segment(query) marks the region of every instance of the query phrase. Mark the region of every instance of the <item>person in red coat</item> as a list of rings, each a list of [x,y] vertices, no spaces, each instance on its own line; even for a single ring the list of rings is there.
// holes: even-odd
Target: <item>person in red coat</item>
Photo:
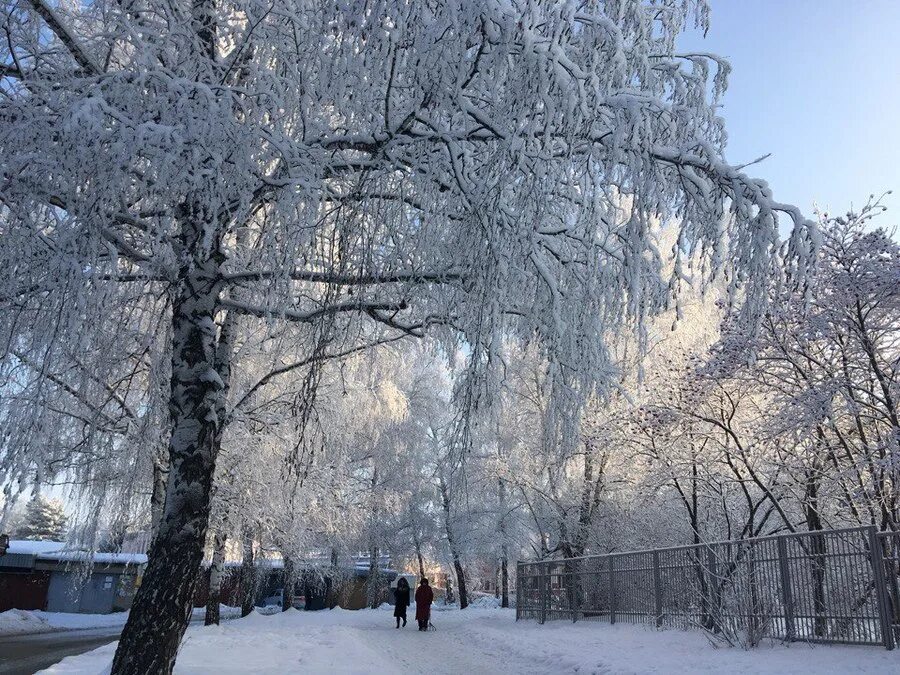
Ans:
[[[423,578],[415,593],[416,609],[416,618],[420,631],[427,631],[430,617],[430,610],[433,599],[433,592],[427,579]]]

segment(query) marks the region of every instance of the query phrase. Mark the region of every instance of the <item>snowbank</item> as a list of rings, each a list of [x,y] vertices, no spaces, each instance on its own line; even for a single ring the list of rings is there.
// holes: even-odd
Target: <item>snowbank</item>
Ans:
[[[501,606],[501,599],[490,595],[474,597],[469,604],[469,608],[486,609],[499,609]]]
[[[13,609],[0,614],[0,636],[28,634],[67,630],[77,630],[124,626],[128,616],[128,612],[119,612],[108,614],[90,614],[19,610]],[[220,605],[220,619],[229,620],[240,617],[241,608]],[[205,617],[205,608],[195,608],[192,613],[192,620],[201,622]],[[266,613],[266,608],[259,608],[261,613]],[[281,611],[278,607],[272,611]]]
[[[239,618],[241,613],[241,608],[220,604],[220,620]],[[195,607],[192,611],[192,620],[201,621],[205,619],[206,607]]]
[[[124,625],[127,618],[127,613],[123,612],[111,614],[85,614],[19,610],[13,609],[0,614],[0,636],[47,632],[65,630],[97,628]]]
[[[0,636],[5,635],[9,635],[44,632],[52,630],[48,623],[37,615],[36,612],[14,609],[0,613]]]
[[[406,629],[396,630],[392,618],[381,611],[351,611],[338,609],[318,612],[289,611],[270,616],[257,614],[211,627],[189,627],[174,671],[179,675],[199,675],[203,673],[386,673],[427,673],[432,674],[487,673],[505,674],[582,673],[626,674],[637,673],[729,673],[769,675],[795,673],[833,674],[898,672],[898,655],[876,647],[771,645],[750,651],[713,647],[701,632],[659,631],[641,626],[557,621],[541,626],[531,621],[515,623],[515,611],[471,608],[464,611],[442,612],[433,618],[437,630],[423,634],[416,631],[412,621]],[[80,656],[70,657],[44,672],[56,675],[107,672],[116,646],[112,644]]]

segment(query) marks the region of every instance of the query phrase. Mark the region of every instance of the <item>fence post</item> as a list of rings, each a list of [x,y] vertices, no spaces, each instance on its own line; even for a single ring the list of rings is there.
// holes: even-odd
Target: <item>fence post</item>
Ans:
[[[663,620],[662,603],[662,592],[659,555],[659,550],[653,550],[653,572],[654,592],[656,619],[656,625],[658,628],[662,627]]]
[[[609,581],[609,607],[610,623],[615,625],[616,619],[616,591],[614,565],[614,556],[610,555],[608,559]]]
[[[871,565],[872,565],[876,599],[884,646],[889,650],[894,649],[895,644],[886,587],[883,553],[875,525],[868,527]]]
[[[519,621],[522,602],[521,586],[522,572],[522,562],[517,560],[516,567],[516,621]]]
[[[780,578],[782,593],[782,600],[784,608],[786,639],[791,642],[795,639],[794,606],[792,593],[791,580],[789,569],[789,562],[787,554],[787,548],[786,537],[781,536],[776,539],[780,574]]]
[[[541,597],[541,614],[540,623],[543,624],[546,622],[547,611],[549,602],[550,570],[549,562],[543,564],[543,571],[540,577]]]
[[[577,562],[571,559],[567,564],[568,571],[567,588],[572,621],[573,623],[577,621],[577,609],[578,583]]]

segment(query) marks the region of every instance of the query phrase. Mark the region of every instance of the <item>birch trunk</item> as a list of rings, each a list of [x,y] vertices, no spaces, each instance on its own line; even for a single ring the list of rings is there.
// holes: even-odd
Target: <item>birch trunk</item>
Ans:
[[[417,534],[414,533],[413,538],[416,553],[418,562],[419,570],[419,575],[420,579],[425,578],[424,557],[422,551],[421,543]]]
[[[219,624],[220,620],[221,589],[225,556],[226,536],[217,531],[214,536],[214,546],[212,559],[209,571],[208,595],[205,618],[205,625]]]
[[[509,582],[508,571],[508,546],[506,524],[507,500],[507,492],[505,480],[501,477],[499,481],[500,525],[501,546],[500,569],[500,587],[501,607],[506,608],[509,606],[509,590],[508,586]]]
[[[112,667],[112,675],[171,673],[181,639],[188,624],[208,526],[211,490],[218,442],[220,409],[225,387],[215,368],[217,340],[215,319],[221,258],[216,245],[211,248],[205,236],[209,228],[202,223],[183,220],[180,241],[184,255],[172,315],[172,374],[170,400],[172,433],[169,444],[169,469],[164,506],[157,535],[150,548],[148,565],[119,642]]]
[[[164,510],[165,505],[166,487],[168,471],[167,458],[164,452],[160,452],[154,460],[153,465],[151,505],[151,530],[150,545],[155,540],[158,533]]]
[[[296,579],[295,567],[293,559],[290,556],[284,555],[284,572],[282,596],[282,611],[286,611],[293,607],[294,595],[294,590]]]
[[[445,481],[441,475],[439,481],[439,485],[441,493],[445,524],[445,530],[456,577],[460,603],[460,609],[465,609],[468,605],[467,588],[466,584],[465,571],[463,567],[451,525],[450,495]]]
[[[252,611],[254,606],[256,582],[255,574],[253,545],[254,543],[252,531],[249,527],[245,527],[242,544],[242,559],[240,583],[241,603],[241,616],[246,618]]]
[[[378,563],[379,549],[377,545],[373,545],[370,549],[369,555],[370,555],[368,582],[367,586],[368,594],[368,606],[373,609],[377,609],[379,602],[379,577],[380,571]]]

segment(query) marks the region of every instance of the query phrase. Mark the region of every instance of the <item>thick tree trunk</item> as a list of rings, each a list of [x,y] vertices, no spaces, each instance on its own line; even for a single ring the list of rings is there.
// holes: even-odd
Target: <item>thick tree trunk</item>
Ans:
[[[252,612],[255,603],[256,587],[256,581],[253,546],[254,543],[252,531],[249,527],[245,527],[242,542],[242,560],[240,581],[241,603],[241,616],[246,617]]]
[[[450,574],[445,574],[445,600],[447,604],[451,604],[455,601],[455,597],[453,591],[451,576]]]
[[[282,601],[282,611],[286,611],[293,607],[294,591],[296,580],[296,575],[294,561],[290,556],[283,556],[284,561]]]
[[[171,673],[181,639],[188,624],[208,526],[211,489],[219,438],[219,412],[226,387],[216,370],[216,311],[220,255],[210,250],[203,224],[183,221],[181,238],[183,249],[191,254],[183,257],[179,286],[172,312],[172,378],[170,400],[172,431],[169,447],[169,471],[164,508],[157,535],[151,546],[148,564],[121,636],[112,666],[113,675]]]
[[[377,609],[379,598],[379,584],[380,568],[378,562],[379,550],[377,542],[374,538],[374,532],[372,533],[373,539],[370,544],[370,548],[369,575],[367,581],[367,603],[370,608]],[[378,496],[377,492],[378,482],[378,467],[374,466],[371,481],[372,498],[371,515],[371,521],[373,530],[377,528],[380,515]]]
[[[424,558],[422,552],[421,543],[417,535],[415,533],[413,536],[416,553],[418,562],[419,572],[420,579],[425,577]]]
[[[165,504],[167,479],[168,475],[168,459],[165,452],[161,452],[154,458],[153,465],[151,502],[151,529],[150,544],[151,546],[157,535],[162,518]]]
[[[340,572],[339,565],[339,558],[337,549],[332,546],[330,560],[330,574],[325,578],[326,590],[326,599],[329,609],[332,609],[339,604],[339,599],[337,596],[337,585]]]
[[[214,536],[212,561],[209,569],[208,594],[205,617],[205,625],[219,624],[220,620],[221,589],[224,565],[226,541],[226,536],[220,532],[216,532]]]
[[[501,560],[501,607],[505,608],[509,608],[509,585],[508,562],[508,553],[506,544],[504,542],[503,549],[503,556]]]
[[[453,563],[456,574],[460,605],[460,609],[465,609],[468,605],[467,588],[466,583],[465,572],[460,559],[456,554],[453,558]]]
[[[468,605],[467,591],[465,573],[457,547],[451,524],[450,495],[445,481],[441,475],[439,482],[444,513],[445,529],[448,543],[451,553],[453,565],[456,577],[460,603],[460,609],[465,609]]]
[[[810,560],[812,568],[814,624],[814,634],[818,637],[825,636],[827,631],[827,620],[825,616],[827,610],[825,584],[826,552],[826,542],[824,537],[819,534],[812,534],[811,539],[811,553]],[[808,471],[806,484],[805,505],[807,528],[810,532],[817,533],[822,530],[822,526],[818,503],[818,484],[816,479],[817,467]]]
[[[377,609],[379,602],[379,574],[380,572],[378,563],[379,549],[377,545],[373,545],[370,549],[369,554],[370,558],[369,565],[369,573],[367,586],[368,602],[368,606],[373,609]]]
[[[501,554],[500,557],[500,570],[499,589],[501,600],[501,606],[506,609],[509,605],[508,588],[508,546],[506,526],[507,496],[506,481],[501,477],[499,480],[499,486],[500,522]]]

